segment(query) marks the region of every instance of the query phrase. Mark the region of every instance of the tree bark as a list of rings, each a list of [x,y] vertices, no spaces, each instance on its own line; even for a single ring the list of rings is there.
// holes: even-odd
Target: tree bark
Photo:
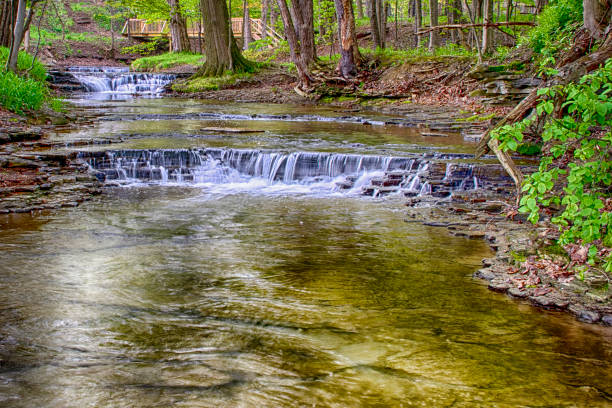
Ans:
[[[369,15],[370,23],[374,45],[374,47],[383,49],[385,46],[385,41],[384,35],[381,35],[381,32],[384,33],[381,29],[380,24],[381,20],[379,14],[384,12],[381,5],[382,0],[371,0],[370,13]]]
[[[242,27],[243,47],[244,50],[248,49],[249,44],[252,42],[251,26],[250,21],[250,15],[247,0],[243,0],[243,23]]]
[[[420,34],[419,33],[420,29],[422,26],[422,0],[415,0],[415,22],[416,44],[416,48],[420,48],[422,44],[422,38]]]
[[[17,63],[19,48],[23,39],[24,34],[25,30],[26,16],[26,0],[18,0],[17,14],[16,15],[13,31],[13,36],[8,59],[7,60],[6,69],[15,72],[17,71]]]
[[[270,0],[262,0],[262,27],[261,38],[266,40],[267,36],[268,13],[268,1]]]
[[[253,68],[253,64],[242,56],[231,31],[231,23],[229,17],[227,5],[225,0],[200,0],[200,6],[204,22],[204,34],[205,40],[204,45],[206,58],[206,62],[203,68],[199,70],[196,75],[201,76],[220,76],[227,70],[231,70],[234,72],[250,72]]]
[[[170,7],[170,24],[171,46],[171,52],[191,52],[191,47],[187,32],[186,20],[182,14],[180,8],[179,0],[167,0]]]
[[[431,27],[433,28],[438,26],[438,0],[430,0],[430,15]],[[429,51],[433,53],[439,45],[439,39],[438,30],[433,29],[430,33],[429,40]]]
[[[603,38],[605,29],[610,23],[612,4],[606,0],[583,0],[583,20],[584,26],[595,39],[599,39]]]
[[[360,63],[361,57],[358,50],[356,38],[354,14],[351,0],[335,0],[336,11],[337,15],[340,47],[340,59],[338,67],[341,75],[345,78],[353,78],[357,73],[357,65]]]
[[[312,82],[312,80],[308,66],[304,61],[304,59],[301,55],[302,48],[294,27],[293,21],[285,0],[277,0],[280,12],[280,14],[289,46],[291,58],[296,67],[299,82],[297,88],[304,90],[309,88]]]
[[[10,0],[1,0],[0,9],[0,46],[10,48],[12,41],[13,30],[15,18],[17,14],[17,10],[18,2]]]
[[[291,0],[293,13],[295,16],[293,23],[300,47],[300,57],[305,65],[308,66],[312,65],[316,59],[316,52],[314,32],[313,0]]]
[[[487,54],[492,48],[492,27],[484,26],[482,34],[482,54]],[[492,24],[493,8],[493,0],[484,0],[483,13],[483,24]]]

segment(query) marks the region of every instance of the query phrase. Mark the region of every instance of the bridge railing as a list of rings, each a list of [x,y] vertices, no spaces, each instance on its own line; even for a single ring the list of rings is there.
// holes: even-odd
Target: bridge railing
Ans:
[[[151,21],[143,19],[128,19],[125,24],[122,30],[122,35],[134,37],[156,37],[169,35],[169,24],[166,20]],[[192,38],[204,36],[204,28],[196,21],[188,21],[187,28],[187,35]],[[264,24],[261,19],[250,19],[251,28],[253,39],[260,40],[263,33]],[[231,18],[232,30],[235,37],[243,37],[243,17]],[[273,44],[277,45],[280,41],[285,40],[283,36],[268,26],[266,26],[266,34],[271,39]]]
[[[168,34],[169,28],[167,21],[163,20],[152,21],[144,19],[128,19],[125,24],[122,30],[122,35],[137,36],[156,36]]]

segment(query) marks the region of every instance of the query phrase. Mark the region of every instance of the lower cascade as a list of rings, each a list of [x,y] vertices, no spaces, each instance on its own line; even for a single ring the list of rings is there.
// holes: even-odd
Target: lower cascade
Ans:
[[[130,72],[129,68],[113,67],[71,67],[68,71],[79,81],[88,92],[103,93],[136,94],[160,94],[168,84],[177,77],[171,74],[158,74]]]
[[[259,181],[266,185],[287,185],[316,186],[320,189],[338,192],[342,191],[374,196],[400,192],[407,196],[430,194],[437,197],[445,197],[456,191],[486,188],[501,191],[512,183],[498,166],[437,161],[422,156],[408,157],[397,157],[319,152],[296,152],[290,153],[240,149],[203,148],[198,149],[124,150],[79,153],[80,159],[86,162],[100,180],[134,182],[179,183],[221,185]]]

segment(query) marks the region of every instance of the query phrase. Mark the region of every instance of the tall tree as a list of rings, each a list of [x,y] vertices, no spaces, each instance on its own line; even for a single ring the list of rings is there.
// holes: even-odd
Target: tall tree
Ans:
[[[268,14],[269,14],[268,9],[269,0],[262,0],[262,9],[261,13],[262,21],[262,27],[261,38],[263,39],[267,38],[267,34]]]
[[[429,5],[430,3],[430,24],[432,28],[438,26],[438,16],[439,12],[438,7],[438,0],[430,0]],[[430,31],[429,44],[429,51],[432,52],[439,46],[439,37],[437,28]]]
[[[179,0],[168,0],[168,4],[170,7],[170,24],[171,46],[171,52],[188,52],[192,50],[187,32],[186,20],[181,10]]]
[[[26,0],[15,0],[18,2],[16,15],[13,26],[12,40],[8,59],[7,60],[6,69],[15,72],[17,71],[18,53],[26,31],[28,30],[33,18],[36,5],[42,0],[30,0],[30,6],[28,10]]]
[[[251,25],[249,9],[247,0],[243,0],[243,22],[242,29],[243,49],[247,49],[252,40]]]
[[[361,58],[358,48],[356,38],[354,14],[351,0],[335,0],[335,3],[337,16],[340,47],[340,59],[338,67],[341,75],[346,78],[354,77],[357,72],[357,66],[360,62]]]
[[[482,54],[486,54],[491,50],[492,46],[492,32],[493,28],[491,27],[484,26],[482,33]],[[493,21],[493,0],[484,0],[483,9],[483,24],[491,24]]]
[[[288,42],[292,61],[296,66],[299,82],[297,88],[301,90],[308,90],[312,82],[312,78],[310,73],[308,64],[302,55],[303,51],[303,45],[296,32],[296,29],[292,17],[285,0],[277,0],[286,37]]]
[[[9,48],[11,46],[12,38],[12,34],[14,21],[17,14],[17,8],[18,2],[10,0],[2,0],[0,6],[0,46]]]
[[[315,62],[317,58],[316,53],[314,30],[313,0],[291,0],[291,6],[294,18],[293,20],[294,28],[298,38],[300,46],[300,55],[305,65],[309,66]]]
[[[421,47],[422,36],[418,34],[419,31],[422,26],[422,0],[415,0],[415,32],[417,40],[416,41],[416,46],[417,48]]]
[[[385,46],[386,28],[384,24],[380,24],[385,21],[386,21],[384,8],[382,0],[370,0],[369,15],[370,23],[372,34],[373,42],[375,47],[384,48]]]
[[[227,5],[225,0],[200,0],[200,7],[204,22],[205,48],[206,63],[203,68],[198,71],[197,75],[202,76],[218,76],[222,74],[227,70],[231,70],[235,72],[247,72],[252,71],[253,67],[252,63],[244,58],[236,44],[231,28]]]

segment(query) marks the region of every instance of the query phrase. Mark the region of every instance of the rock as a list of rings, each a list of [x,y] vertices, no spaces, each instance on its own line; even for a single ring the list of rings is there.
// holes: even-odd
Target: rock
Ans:
[[[473,276],[477,278],[489,281],[491,281],[497,277],[497,275],[489,268],[482,268],[475,272]]]
[[[510,287],[509,283],[498,281],[493,281],[489,283],[488,288],[493,291],[503,293],[507,292]]]
[[[525,298],[528,296],[528,292],[517,288],[515,287],[513,287],[508,290],[508,294],[513,297],[518,298]]]
[[[546,308],[551,308],[555,307],[555,302],[551,297],[544,295],[540,296],[530,296],[529,299],[531,302],[538,306]]]
[[[601,320],[604,325],[608,326],[612,326],[612,315],[609,314],[607,315],[602,316]]]
[[[25,168],[36,169],[41,167],[44,165],[42,162],[25,159],[14,157],[9,157],[4,167],[13,168]]]
[[[569,308],[570,312],[576,316],[578,320],[588,323],[595,323],[600,320],[600,315],[596,312],[584,309],[579,306],[575,305],[571,305]]]
[[[67,208],[68,207],[76,207],[80,204],[78,202],[74,201],[70,202],[65,202],[61,204],[61,207]]]

